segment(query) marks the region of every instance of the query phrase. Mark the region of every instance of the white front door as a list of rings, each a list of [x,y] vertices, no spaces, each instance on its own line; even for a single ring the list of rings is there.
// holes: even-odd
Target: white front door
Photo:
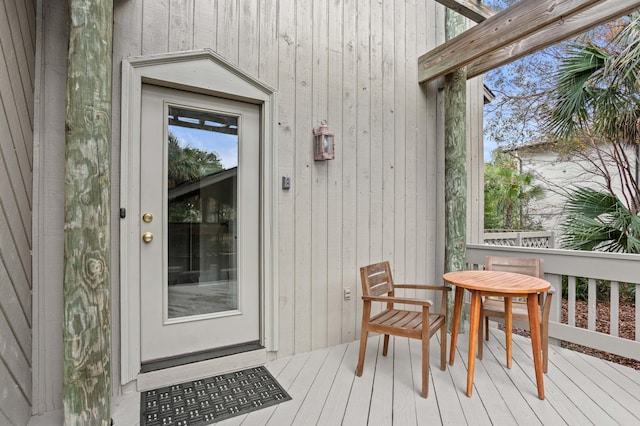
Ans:
[[[142,241],[140,245],[141,347],[141,363],[154,361],[260,341],[259,213],[260,209],[260,111],[257,105],[151,85],[142,84],[139,220]]]

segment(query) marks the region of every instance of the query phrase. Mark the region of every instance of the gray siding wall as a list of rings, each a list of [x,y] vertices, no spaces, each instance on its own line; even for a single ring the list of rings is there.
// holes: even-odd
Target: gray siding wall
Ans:
[[[277,190],[277,258],[279,305],[279,357],[358,339],[361,313],[359,265],[390,259],[397,282],[440,282],[444,213],[441,201],[443,155],[439,81],[420,87],[417,82],[417,58],[443,40],[444,9],[433,0],[419,1],[320,0],[314,1],[204,0],[114,1],[113,171],[112,218],[113,383],[119,383],[120,326],[119,321],[118,209],[119,205],[121,58],[196,49],[210,48],[251,75],[278,89],[277,174],[293,178],[290,191]],[[36,412],[61,408],[62,343],[60,333],[62,318],[62,279],[64,115],[67,8],[65,0],[44,1],[43,46],[42,132],[41,192],[37,209],[42,234],[38,243],[38,308],[41,320],[37,326]],[[313,162],[312,129],[325,119],[336,136],[336,159],[328,162]],[[343,287],[352,289],[352,300],[343,301]],[[481,83],[469,92],[481,96]]]
[[[31,414],[32,392],[32,329],[31,266],[32,230],[31,222],[32,206],[32,163],[34,116],[33,102],[34,96],[36,27],[35,22],[35,1],[5,0],[0,7],[0,217],[0,424],[26,424]]]

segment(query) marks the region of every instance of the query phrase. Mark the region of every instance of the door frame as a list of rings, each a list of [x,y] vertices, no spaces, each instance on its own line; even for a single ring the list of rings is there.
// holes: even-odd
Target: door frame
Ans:
[[[263,83],[234,66],[209,49],[204,50],[153,55],[133,58],[124,58],[122,64],[120,210],[125,209],[125,217],[120,219],[120,379],[121,385],[143,378],[140,372],[140,325],[140,272],[136,254],[141,245],[139,219],[136,214],[139,209],[138,196],[140,190],[136,164],[140,164],[140,110],[142,90],[142,82],[255,104],[260,107],[260,182],[260,309],[260,328],[261,342],[267,351],[277,351],[278,346],[277,271],[277,204],[275,188],[277,183],[276,108],[276,90]],[[245,356],[243,361],[251,363],[251,359]]]

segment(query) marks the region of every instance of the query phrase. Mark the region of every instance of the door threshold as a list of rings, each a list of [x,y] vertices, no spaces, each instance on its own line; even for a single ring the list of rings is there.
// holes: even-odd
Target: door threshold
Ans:
[[[248,349],[244,351],[225,356],[221,354],[217,357],[147,372],[141,372],[137,377],[136,389],[139,391],[149,390],[161,387],[185,382],[238,370],[266,364],[267,358],[267,350],[260,345],[258,349]]]
[[[240,353],[262,349],[265,349],[258,341],[245,343],[218,348],[180,356],[142,363],[140,372],[145,373],[202,361],[234,355]]]

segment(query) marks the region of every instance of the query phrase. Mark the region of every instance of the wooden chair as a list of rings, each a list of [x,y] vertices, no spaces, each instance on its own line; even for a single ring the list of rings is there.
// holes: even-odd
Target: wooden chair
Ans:
[[[363,297],[363,314],[359,356],[356,375],[361,377],[365,356],[368,332],[376,332],[384,334],[383,356],[386,356],[388,351],[389,335],[420,339],[422,343],[422,397],[426,398],[428,394],[429,354],[429,345],[430,339],[439,329],[441,333],[440,348],[440,369],[445,371],[447,332],[446,308],[447,304],[447,292],[451,289],[446,286],[418,285],[394,284],[389,263],[385,261],[380,263],[365,266],[360,268]],[[435,290],[442,291],[442,300],[439,313],[430,313],[431,301],[408,298],[399,298],[394,295],[397,288]],[[386,309],[371,317],[371,309],[373,301],[386,303]],[[394,309],[394,304],[418,305],[423,308],[419,311],[413,311]]]
[[[509,325],[513,320],[528,321],[528,312],[526,299],[512,298],[511,307],[512,316],[509,320],[505,315],[507,302],[504,298],[488,297],[483,300],[478,335],[478,358],[482,360],[483,352],[483,326],[485,331],[485,340],[489,340],[489,317],[505,319],[506,351],[507,367],[512,368],[512,330]],[[485,269],[489,270],[513,272],[529,275],[544,279],[543,260],[539,259],[512,258],[508,257],[486,256],[485,261]],[[545,294],[540,294],[539,301],[539,311],[543,365],[543,370],[546,374],[548,368],[548,327],[552,296],[555,290],[551,289]]]

